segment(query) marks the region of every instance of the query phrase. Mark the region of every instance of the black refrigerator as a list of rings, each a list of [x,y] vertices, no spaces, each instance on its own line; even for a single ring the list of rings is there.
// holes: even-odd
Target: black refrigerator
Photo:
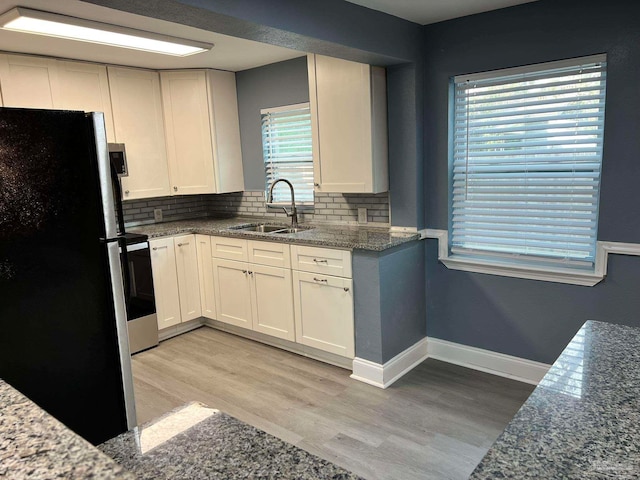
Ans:
[[[99,113],[5,108],[0,108],[0,377],[90,442],[98,444],[125,431],[136,423],[123,287],[110,167],[103,115]]]

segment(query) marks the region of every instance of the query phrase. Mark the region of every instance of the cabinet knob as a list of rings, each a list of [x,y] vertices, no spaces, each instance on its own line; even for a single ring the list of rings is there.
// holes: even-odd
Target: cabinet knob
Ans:
[[[345,292],[349,292],[350,288],[349,290],[349,287],[345,287],[343,288]]]
[[[124,193],[126,194],[124,195],[129,195],[130,191],[128,190],[127,189]]]
[[[314,186],[318,188],[320,188],[320,184],[318,183],[314,183]]]
[[[253,273],[254,272],[250,271],[248,272],[250,276],[253,276]]]
[[[319,279],[315,277],[312,279],[316,282],[324,283],[328,283],[328,280],[326,279]]]
[[[242,270],[242,273],[246,275],[248,272],[247,270]]]
[[[153,247],[152,249],[153,251],[157,251],[159,249],[157,247]]]
[[[178,191],[178,187],[176,186],[174,186],[173,189],[174,191]]]

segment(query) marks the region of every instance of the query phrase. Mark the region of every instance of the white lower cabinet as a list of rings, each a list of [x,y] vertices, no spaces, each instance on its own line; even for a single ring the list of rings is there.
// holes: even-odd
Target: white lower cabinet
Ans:
[[[159,330],[173,326],[181,323],[180,300],[179,296],[174,239],[170,237],[166,238],[149,240],[151,251],[151,259],[156,306],[158,326]]]
[[[196,249],[195,235],[186,235],[178,237],[172,237],[150,240],[151,258],[158,324],[160,330],[200,317],[201,313],[199,285],[199,276]]]
[[[213,258],[213,267],[215,298],[217,310],[217,320],[226,323],[250,329],[252,328],[251,294],[247,263],[217,258]]]
[[[355,354],[354,337],[353,288],[351,279],[294,270],[293,275],[295,315],[296,342],[344,357],[353,358]]]
[[[295,341],[291,273],[289,269],[253,264],[218,258],[213,258],[213,270],[215,297],[217,309],[217,320],[223,322],[280,338]]]
[[[253,330],[266,334],[291,341],[295,341],[295,334],[293,306],[292,274],[290,269],[253,264],[249,264],[249,273],[251,288]]]
[[[347,358],[353,358],[355,354],[353,290],[351,275],[351,255],[349,251],[303,246],[290,246],[286,244],[202,235],[186,235],[149,241],[152,248],[152,262],[159,328],[163,329],[200,316],[307,346]]]
[[[184,322],[201,317],[201,305],[199,281],[199,275],[195,234],[191,234],[177,237],[174,237],[174,242],[176,254],[176,265],[178,281],[178,288],[180,301],[181,321]]]
[[[216,309],[215,296],[214,279],[212,258],[211,237],[207,235],[198,235],[196,237],[196,243],[198,262],[199,282],[202,316],[211,319],[215,320],[217,316]]]

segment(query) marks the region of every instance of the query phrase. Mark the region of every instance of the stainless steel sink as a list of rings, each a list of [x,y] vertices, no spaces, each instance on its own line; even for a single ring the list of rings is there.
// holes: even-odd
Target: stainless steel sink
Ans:
[[[246,227],[240,228],[237,230],[246,231],[256,232],[263,233],[270,233],[279,231],[288,228],[287,226],[277,225],[270,225],[260,224],[258,225],[254,225]]]
[[[295,227],[295,228],[284,225],[257,224],[244,227],[240,227],[232,228],[233,230],[249,232],[265,233],[270,234],[288,234],[297,233],[314,228],[312,227]]]
[[[278,234],[286,234],[297,233],[305,231],[311,229],[309,228],[304,228],[298,227],[296,228],[287,228],[271,232],[271,233]]]

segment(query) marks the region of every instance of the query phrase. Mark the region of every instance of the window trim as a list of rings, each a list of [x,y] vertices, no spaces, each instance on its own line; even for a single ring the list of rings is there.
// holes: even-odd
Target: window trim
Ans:
[[[570,269],[538,269],[526,268],[520,265],[512,267],[462,260],[449,256],[448,237],[448,231],[437,229],[424,229],[419,232],[422,238],[436,239],[438,243],[438,260],[444,264],[448,269],[525,279],[537,280],[583,286],[594,286],[604,279],[608,272],[608,256],[612,254],[632,256],[640,256],[640,243],[630,243],[603,241],[597,241],[595,266],[593,271],[577,271]]]
[[[310,101],[293,104],[283,105],[282,106],[262,108],[260,111],[260,119],[264,114],[284,112],[306,108],[310,110]],[[265,188],[264,192],[265,198],[265,205],[267,209],[279,209],[290,206],[291,202],[276,202],[268,203],[268,188]],[[310,203],[308,202],[304,203],[296,201],[296,209],[300,212],[313,212],[315,208],[315,189],[313,190],[314,200]],[[262,132],[262,126],[261,129],[261,146],[264,147]],[[267,183],[266,172],[265,175],[265,187],[267,187]],[[262,160],[264,168],[265,163],[264,158]],[[313,127],[310,125],[311,132]]]
[[[632,255],[640,255],[640,246],[617,252],[615,245],[628,245],[598,241],[596,228],[596,253],[592,268],[585,268],[547,264],[537,265],[534,260],[530,263],[514,261],[510,262],[507,256],[503,258],[479,255],[476,257],[452,253],[450,239],[451,235],[453,206],[453,142],[455,114],[455,97],[456,83],[534,72],[549,69],[570,67],[580,63],[591,63],[608,62],[606,53],[522,66],[451,77],[449,93],[448,164],[448,192],[449,224],[447,230],[426,229],[424,237],[437,238],[439,242],[439,260],[449,269],[511,277],[587,286],[592,286],[603,280],[606,274],[607,260],[607,253],[618,253]]]

